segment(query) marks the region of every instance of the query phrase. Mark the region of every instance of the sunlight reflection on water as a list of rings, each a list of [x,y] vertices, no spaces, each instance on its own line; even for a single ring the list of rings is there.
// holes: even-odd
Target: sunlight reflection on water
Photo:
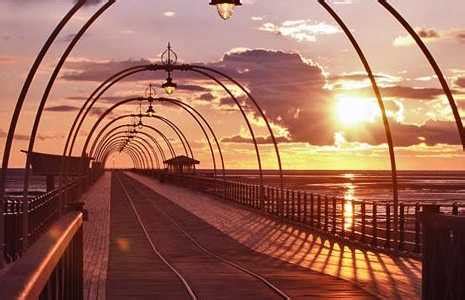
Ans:
[[[348,183],[344,185],[345,189],[344,196],[344,227],[346,230],[351,228],[352,226],[354,214],[353,207],[353,201],[356,200],[355,195],[355,187],[352,183]],[[351,174],[347,174],[345,175],[349,175]]]

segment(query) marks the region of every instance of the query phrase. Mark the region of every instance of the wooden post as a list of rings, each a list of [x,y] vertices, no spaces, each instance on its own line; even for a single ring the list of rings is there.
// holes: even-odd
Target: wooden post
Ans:
[[[405,232],[405,206],[402,202],[400,205],[399,224],[399,243],[398,247],[399,251],[403,251],[404,250]]]
[[[332,200],[332,234],[334,234],[334,236],[337,232],[337,201],[336,197],[333,197]]]
[[[420,248],[420,219],[419,221],[420,213],[420,204],[417,202],[415,206],[415,245],[414,250],[416,253],[420,253],[421,249]]]
[[[390,248],[390,244],[391,234],[390,229],[391,231],[390,220],[390,205],[388,202],[386,205],[386,241],[385,246],[388,250]]]
[[[362,243],[365,242],[366,230],[366,206],[365,202],[362,202],[361,207],[362,226],[361,231],[361,239]]]
[[[373,204],[372,219],[372,244],[375,248],[377,245],[377,205],[375,204]]]
[[[329,213],[328,202],[328,198],[325,194],[324,201],[324,229],[327,233],[328,229],[328,217]]]
[[[47,192],[53,191],[55,188],[55,176],[53,175],[47,175],[46,178],[46,186]]]
[[[320,229],[321,227],[321,196],[319,195],[317,195],[317,228]]]

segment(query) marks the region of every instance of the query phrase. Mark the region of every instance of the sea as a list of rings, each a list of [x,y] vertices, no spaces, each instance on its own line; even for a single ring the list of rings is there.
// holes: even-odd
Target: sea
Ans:
[[[345,170],[337,171],[301,171],[289,170],[284,172],[284,184],[285,188],[312,192],[331,196],[342,197],[349,200],[392,201],[391,171],[349,171]],[[465,204],[465,171],[398,171],[399,187],[399,199],[404,202],[433,202],[450,203],[457,202]],[[23,190],[24,169],[9,169],[7,178],[6,190],[9,195],[21,195]],[[259,183],[259,178],[257,171],[245,170],[230,170],[226,173],[228,178],[251,183]],[[45,176],[32,176],[29,190],[32,195],[45,192],[46,188]],[[264,174],[264,184],[278,187],[280,183],[279,175],[276,171],[266,170]],[[211,174],[211,170],[202,170],[204,174]]]

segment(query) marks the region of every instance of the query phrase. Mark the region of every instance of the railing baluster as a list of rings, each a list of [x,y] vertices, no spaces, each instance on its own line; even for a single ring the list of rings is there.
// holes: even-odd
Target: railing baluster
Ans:
[[[334,236],[337,232],[337,201],[336,197],[333,197],[332,200],[332,234],[334,234]]]
[[[417,202],[415,205],[415,242],[414,251],[417,253],[421,252],[420,251],[420,222],[419,218],[420,214],[420,204]]]
[[[325,194],[324,199],[324,231],[328,232],[328,219],[329,215],[328,202],[328,198]]]
[[[374,203],[373,205],[372,218],[372,244],[375,248],[377,245],[377,204]]]
[[[398,247],[400,251],[403,251],[404,250],[405,232],[405,205],[402,203],[400,203],[400,207],[399,222],[399,245]]]
[[[299,190],[297,193],[297,201],[298,201],[297,205],[298,211],[297,216],[298,222],[302,222],[302,209],[301,205],[302,207],[301,193]]]
[[[390,217],[391,213],[390,212],[390,205],[388,202],[386,205],[386,241],[385,246],[388,250],[390,247],[391,234]]]
[[[310,203],[311,201],[310,208],[310,224],[313,228],[314,226],[314,195],[312,192],[311,194]]]
[[[317,195],[317,228],[320,229],[321,227],[321,196],[319,195]]]
[[[361,223],[362,221],[361,230],[361,242],[363,243],[365,242],[366,232],[366,206],[365,202],[362,202],[361,205]]]
[[[307,224],[308,220],[307,216],[308,210],[308,196],[307,192],[304,192],[304,202],[303,206],[304,204],[303,210],[304,208],[303,217],[303,223],[306,224]]]

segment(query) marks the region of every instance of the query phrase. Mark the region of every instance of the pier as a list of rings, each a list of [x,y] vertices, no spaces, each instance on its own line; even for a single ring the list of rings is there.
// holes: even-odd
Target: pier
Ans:
[[[312,24],[303,19],[274,24],[265,13],[247,15],[238,32],[252,26],[255,34],[270,34],[300,42],[316,41],[317,35],[339,34],[348,40],[364,72],[331,73],[325,69],[329,58],[320,62],[286,50],[233,48],[218,61],[189,63],[176,52],[173,44],[167,40],[158,58],[122,61],[72,56],[74,48],[117,1],[78,1],[62,16],[36,56],[19,92],[7,131],[0,128],[0,138],[5,141],[0,179],[0,299],[80,300],[157,299],[465,299],[465,259],[465,202],[459,180],[441,178],[441,194],[449,182],[454,182],[446,200],[435,195],[411,201],[401,192],[409,189],[398,162],[407,165],[406,151],[416,154],[408,157],[419,170],[430,157],[432,167],[443,170],[442,156],[448,154],[448,166],[461,170],[458,146],[465,148],[462,107],[453,96],[465,93],[465,78],[457,77],[453,91],[423,39],[440,39],[439,32],[418,32],[385,0],[374,1],[400,24],[409,35],[396,38],[392,45],[407,43],[418,46],[436,75],[414,79],[375,73],[355,35],[359,31],[348,26],[331,4],[323,0],[314,2],[334,24]],[[355,166],[365,169],[388,167],[386,178],[366,180],[365,185],[384,185],[380,199],[334,193],[335,179],[313,178],[323,189],[306,182],[293,182],[289,169]],[[224,36],[237,33],[223,30],[223,24],[209,23],[208,34],[177,39],[186,45],[214,36],[214,47],[186,47],[186,58],[211,57]],[[52,47],[60,42],[65,45],[40,96],[33,84],[39,74],[46,75],[44,62]],[[423,97],[450,108],[449,117],[441,106],[441,117],[418,106],[412,116],[405,117],[403,99],[417,100]],[[240,0],[210,0],[223,20],[231,19],[235,9],[256,7],[253,0],[243,6]],[[409,81],[426,82],[438,78],[442,89],[400,86]],[[84,8],[97,8],[88,16],[79,16],[76,34],[61,36]],[[57,80],[61,87],[73,81],[72,88],[58,92],[52,107],[49,101]],[[61,113],[45,125],[41,124],[44,113]],[[117,34],[130,37],[139,33],[125,27]],[[26,103],[29,93],[38,96],[36,106]],[[162,18],[176,18],[176,11],[161,12]],[[318,161],[341,153],[343,159]],[[448,134],[451,129],[460,135],[455,142]],[[33,118],[21,114],[33,107]],[[0,55],[0,65],[12,61]],[[108,35],[104,40],[109,44],[116,37]],[[424,113],[429,119],[412,120]],[[338,45],[338,56],[347,50]],[[220,27],[222,39],[213,34]],[[43,148],[35,144],[49,140]],[[454,31],[444,31],[448,39]],[[324,116],[330,111],[338,116]],[[431,183],[425,179],[422,188]]]

